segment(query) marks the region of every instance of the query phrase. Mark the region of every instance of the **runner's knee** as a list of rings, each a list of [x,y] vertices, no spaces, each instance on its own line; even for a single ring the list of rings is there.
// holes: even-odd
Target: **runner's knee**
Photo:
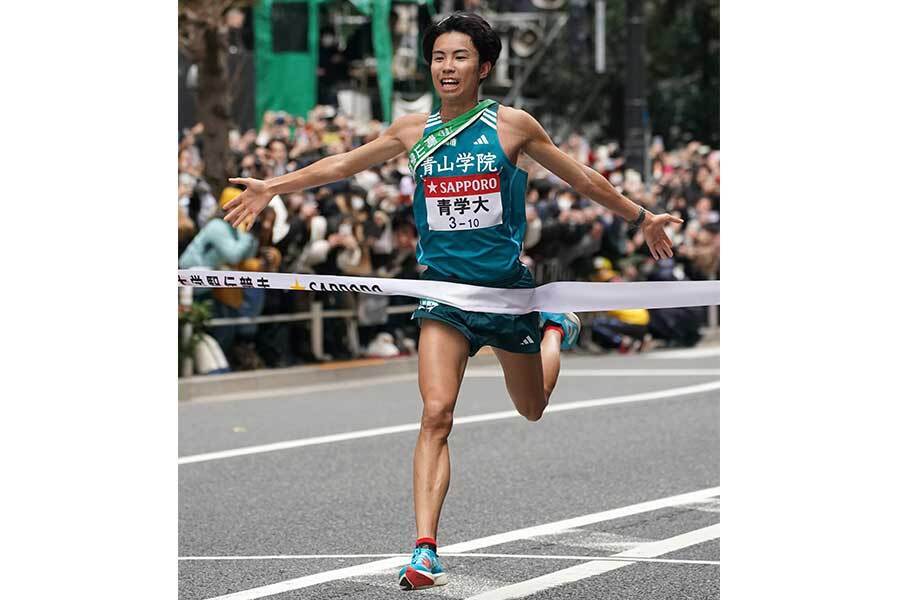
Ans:
[[[548,404],[547,400],[549,396],[546,395],[541,401],[536,401],[523,404],[518,404],[517,407],[518,412],[528,420],[534,422],[539,420],[542,416]]]
[[[440,403],[431,404],[426,403],[423,409],[421,420],[420,431],[425,435],[431,437],[444,438],[448,437],[452,428],[453,418],[453,413],[448,404]]]

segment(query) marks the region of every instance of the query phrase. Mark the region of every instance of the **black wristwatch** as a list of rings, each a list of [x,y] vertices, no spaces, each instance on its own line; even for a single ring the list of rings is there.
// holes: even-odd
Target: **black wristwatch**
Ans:
[[[639,214],[635,220],[629,223],[630,229],[635,229],[639,228],[642,224],[645,218],[646,214],[646,210],[642,207],[640,207]]]

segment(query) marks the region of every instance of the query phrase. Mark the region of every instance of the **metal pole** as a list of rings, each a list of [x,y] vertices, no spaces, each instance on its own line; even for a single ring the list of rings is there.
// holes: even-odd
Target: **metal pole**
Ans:
[[[360,346],[358,328],[358,294],[352,294],[350,297],[352,315],[346,318],[347,334],[347,339],[350,352],[353,357],[358,357],[360,354]]]
[[[647,149],[645,145],[646,107],[644,80],[644,59],[643,55],[644,33],[643,0],[627,0],[627,56],[625,110],[625,155],[627,167],[643,174],[646,181],[645,164],[645,156]]]
[[[348,344],[352,357],[356,357],[360,355],[360,346],[357,320],[356,316],[346,318]]]
[[[311,346],[312,352],[316,359],[322,360],[324,355],[324,339],[322,301],[314,301],[310,303],[312,316],[311,323]]]
[[[181,360],[179,371],[181,377],[193,376],[193,357],[186,353]],[[189,322],[181,324],[180,338],[181,348],[188,348],[190,340],[193,334],[192,326]],[[189,287],[183,287],[179,289],[179,305],[189,308],[192,304],[193,300],[193,290]]]
[[[713,305],[709,307],[708,318],[708,324],[710,328],[714,329],[719,327],[719,305]],[[707,278],[714,281],[715,275],[711,275]]]
[[[606,0],[595,0],[595,29],[594,33],[595,45],[595,72],[599,74],[604,73],[606,69],[605,34],[605,18]]]
[[[718,306],[714,305],[709,307],[708,320],[708,324],[711,329],[715,329],[719,327],[718,318]]]

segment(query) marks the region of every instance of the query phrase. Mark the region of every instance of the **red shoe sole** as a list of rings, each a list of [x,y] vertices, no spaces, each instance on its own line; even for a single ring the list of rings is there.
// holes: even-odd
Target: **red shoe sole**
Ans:
[[[406,589],[417,589],[434,586],[434,580],[418,572],[410,566],[406,570],[403,577],[400,580],[400,585]]]

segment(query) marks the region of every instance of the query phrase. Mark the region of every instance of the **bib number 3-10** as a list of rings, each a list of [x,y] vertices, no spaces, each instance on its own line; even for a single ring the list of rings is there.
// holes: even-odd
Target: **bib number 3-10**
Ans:
[[[452,177],[425,177],[423,183],[429,230],[436,231],[461,231],[491,227],[502,223],[502,205],[499,173],[486,173]]]

